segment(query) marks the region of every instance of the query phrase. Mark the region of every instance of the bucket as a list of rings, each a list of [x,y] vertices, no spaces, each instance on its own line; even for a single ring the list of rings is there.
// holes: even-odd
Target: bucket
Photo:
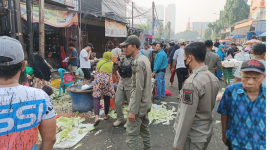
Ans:
[[[69,90],[71,94],[72,107],[73,111],[78,112],[76,111],[81,112],[87,112],[92,110],[93,108],[94,110],[94,105],[92,93],[93,92],[92,90],[82,91],[78,91],[74,90],[77,89],[77,86],[72,85],[74,86],[69,87]]]

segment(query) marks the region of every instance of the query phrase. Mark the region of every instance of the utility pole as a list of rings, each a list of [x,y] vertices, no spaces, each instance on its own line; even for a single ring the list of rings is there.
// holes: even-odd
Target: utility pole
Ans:
[[[16,16],[17,32],[18,39],[20,42],[23,48],[24,52],[25,58],[28,58],[28,56],[25,49],[25,46],[22,33],[22,27],[21,16],[20,5],[20,1],[16,0],[15,0],[15,4]]]
[[[31,7],[30,3],[31,5],[31,0],[27,0],[26,2],[27,16],[28,28],[29,44],[30,44],[29,49],[30,55],[29,53],[30,59],[30,66],[34,65],[33,64],[33,63],[32,59],[31,54],[33,54],[33,35],[32,28],[32,24],[31,20],[32,22],[31,15]]]
[[[155,17],[154,13],[155,5],[154,0],[152,3],[152,35],[154,35],[154,29]]]
[[[16,34],[15,23],[14,8],[14,4],[13,0],[8,0],[8,4],[9,16],[10,14],[9,19],[10,25],[9,30],[10,28],[10,33],[11,37],[16,39]]]
[[[44,49],[45,48],[44,45],[45,32],[44,29],[44,0],[39,0],[39,54],[41,54],[44,59],[45,52]]]
[[[81,12],[82,14],[81,9],[81,1],[83,0],[80,0],[79,4],[80,14],[80,21],[79,34],[79,40],[78,38],[79,42],[79,53],[82,49],[81,50],[82,40],[82,30],[81,32],[82,26],[81,25],[82,21],[81,18],[82,20],[81,16]]]
[[[132,2],[132,30],[133,28],[133,14],[134,2]]]

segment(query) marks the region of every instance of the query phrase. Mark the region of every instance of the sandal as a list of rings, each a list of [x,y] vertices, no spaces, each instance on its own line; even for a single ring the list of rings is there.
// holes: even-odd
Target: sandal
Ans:
[[[97,120],[94,124],[94,126],[98,126],[98,125],[100,122],[100,120]]]
[[[105,119],[104,117],[104,120],[107,120],[111,117],[108,115],[109,116]]]
[[[177,98],[178,99],[180,99],[180,93]]]

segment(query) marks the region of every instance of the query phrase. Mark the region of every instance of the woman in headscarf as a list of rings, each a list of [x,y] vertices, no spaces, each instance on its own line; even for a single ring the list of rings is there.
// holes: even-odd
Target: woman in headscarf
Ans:
[[[225,54],[223,45],[219,45],[218,51],[215,53],[218,54],[220,56],[220,60],[223,61],[225,60],[226,55]],[[218,70],[220,71],[215,72],[215,76],[220,79],[222,76],[222,70]]]
[[[114,98],[115,93],[113,84],[112,73],[113,61],[112,63],[113,54],[110,52],[105,52],[102,59],[97,65],[94,83],[93,88],[94,107],[95,117],[95,122],[94,126],[96,126],[98,125],[100,121],[99,119],[100,99],[103,95],[104,99],[105,109],[105,113],[104,120],[107,120],[111,117],[107,114],[109,113],[110,102],[110,98]]]
[[[121,56],[122,50],[119,48],[117,47],[112,50],[113,57],[112,62],[114,62]],[[114,72],[113,73],[113,77],[112,75],[113,79],[113,84],[115,84],[115,83],[119,82],[120,79],[120,75],[119,75],[118,71]]]
[[[219,48],[220,45],[219,40],[216,40],[215,44],[213,45],[218,48]]]
[[[172,66],[173,64],[173,57],[175,53],[175,51],[179,49],[180,47],[179,48],[178,44],[175,44],[173,49],[170,54],[168,61],[168,63],[170,66],[170,70],[172,70],[174,67],[174,71],[171,71],[170,83],[171,83],[170,86],[172,87],[173,86],[174,78],[176,71],[176,66]]]
[[[44,85],[47,85],[47,82],[51,80],[50,79],[51,73],[50,68],[40,54],[36,54],[34,57],[33,70],[34,77],[33,82],[33,87],[37,88],[42,89]]]

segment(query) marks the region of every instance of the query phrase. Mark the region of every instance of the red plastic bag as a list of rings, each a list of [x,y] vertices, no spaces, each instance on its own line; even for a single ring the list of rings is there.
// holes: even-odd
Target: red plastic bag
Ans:
[[[72,75],[70,73],[66,73],[65,75],[64,73],[64,83],[67,83],[74,82],[73,79]]]
[[[169,90],[167,88],[165,91],[165,95],[166,95],[170,96],[174,94]]]

